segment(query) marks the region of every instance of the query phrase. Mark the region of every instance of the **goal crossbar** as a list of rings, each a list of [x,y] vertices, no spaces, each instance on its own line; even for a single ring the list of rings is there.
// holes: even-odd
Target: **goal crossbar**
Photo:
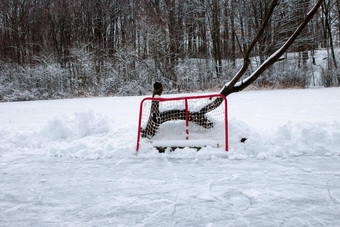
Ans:
[[[185,115],[182,120],[185,120],[185,124],[186,128],[185,127],[186,140],[189,140],[189,116],[190,112],[189,111],[188,102],[189,100],[198,99],[205,99],[222,98],[225,104],[224,107],[224,114],[223,118],[224,124],[224,134],[225,150],[228,151],[228,126],[227,101],[226,97],[220,94],[215,94],[211,95],[189,96],[182,97],[166,98],[162,98],[158,97],[156,98],[152,97],[148,97],[143,99],[140,104],[140,111],[138,125],[138,129],[137,142],[136,151],[138,152],[140,145],[141,136],[142,124],[142,117],[144,102],[149,101],[156,103],[161,103],[171,101],[184,101],[185,105],[184,104],[184,109],[182,110]],[[186,144],[190,144],[190,142],[182,142],[176,141],[181,145]],[[176,143],[177,142],[173,141],[172,144]],[[160,144],[160,142],[158,142],[154,144]],[[151,111],[150,114],[151,116]]]

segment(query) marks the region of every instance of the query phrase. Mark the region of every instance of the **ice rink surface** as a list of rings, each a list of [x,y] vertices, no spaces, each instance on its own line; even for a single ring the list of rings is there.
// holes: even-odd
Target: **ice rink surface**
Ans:
[[[199,151],[187,148],[161,154],[147,146],[135,153],[139,104],[143,97],[116,97],[6,103],[0,103],[0,226],[340,226],[340,88],[322,89],[258,91],[247,91],[228,96],[229,134],[229,153],[220,148],[204,148]],[[246,143],[240,143],[239,138],[248,137]]]

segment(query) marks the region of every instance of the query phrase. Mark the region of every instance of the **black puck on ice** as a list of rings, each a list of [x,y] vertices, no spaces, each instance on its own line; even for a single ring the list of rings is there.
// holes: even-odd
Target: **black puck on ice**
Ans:
[[[248,138],[241,138],[240,142],[244,143],[247,139]]]

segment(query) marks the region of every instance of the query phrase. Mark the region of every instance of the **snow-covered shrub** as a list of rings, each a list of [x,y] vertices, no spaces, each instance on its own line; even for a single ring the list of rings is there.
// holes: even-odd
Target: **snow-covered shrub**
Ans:
[[[339,85],[340,85],[340,69],[333,69],[325,68],[321,67],[321,78],[323,86],[328,87]]]
[[[126,47],[116,50],[114,55],[109,57],[90,51],[83,45],[79,44],[71,50],[66,63],[61,64],[52,56],[37,56],[34,64],[22,65],[0,62],[0,101],[11,101],[64,98],[99,95],[103,96],[112,95],[150,95],[152,91],[152,84],[156,81],[162,82],[164,87],[164,93],[171,93],[201,91],[217,91],[228,81],[233,77],[242,66],[243,60],[239,59],[234,63],[227,60],[222,60],[222,72],[217,76],[214,59],[183,58],[178,60],[175,65],[173,74],[167,69],[160,59],[152,58],[143,58],[132,48]],[[321,50],[314,66],[308,60],[303,68],[300,64],[298,54],[290,53],[285,56],[285,60],[276,63],[262,74],[251,87],[277,87],[281,88],[292,87],[305,87],[310,85],[312,77],[317,82],[312,84],[328,86],[335,86],[340,84],[340,69],[329,69],[322,59],[324,54]],[[254,71],[261,64],[258,58],[254,57],[244,78]]]
[[[128,83],[122,84],[122,85],[118,90],[117,94],[120,95],[124,96],[133,95],[142,95],[147,93],[145,87],[141,86],[139,82],[135,80]]]
[[[62,68],[57,64],[45,65],[33,65],[17,66],[8,64],[6,67],[1,67],[1,71],[0,84],[1,88],[0,93],[0,99],[4,101],[21,101],[43,99],[49,99],[65,97],[65,91],[67,91],[68,75],[66,70]]]
[[[212,60],[198,59],[185,59],[177,66],[176,70],[178,83],[181,91],[187,92],[200,90],[202,91],[206,90],[213,89],[220,86],[225,83],[235,75],[237,69],[229,65],[227,61],[223,61],[223,65],[222,70],[220,77],[216,77],[215,65]]]
[[[102,92],[107,95],[113,95],[117,94],[118,90],[121,86],[121,82],[117,76],[116,73],[112,73],[108,78],[103,81]]]
[[[301,87],[303,88],[309,85],[310,81],[310,76],[311,74],[307,69],[298,67],[293,65],[291,66],[287,64],[283,69],[280,65],[273,66],[268,70],[263,73],[255,82],[254,84],[260,87],[281,87],[285,88],[294,87]]]
[[[310,77],[308,71],[302,68],[295,67],[291,67],[284,71],[278,70],[277,70],[274,76],[274,81],[279,85],[283,87],[304,87],[308,86],[310,79]]]

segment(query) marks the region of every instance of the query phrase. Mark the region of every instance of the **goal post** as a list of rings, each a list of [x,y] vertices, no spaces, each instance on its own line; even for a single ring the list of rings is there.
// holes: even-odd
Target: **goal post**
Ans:
[[[225,150],[228,151],[228,128],[227,101],[226,97],[220,94],[215,94],[211,95],[205,95],[170,98],[154,98],[148,97],[143,99],[140,104],[140,109],[138,125],[138,130],[136,151],[138,152],[141,142],[149,142],[158,147],[193,147],[198,148],[205,146],[225,147]],[[217,99],[223,101],[216,107],[209,110],[201,111]]]

